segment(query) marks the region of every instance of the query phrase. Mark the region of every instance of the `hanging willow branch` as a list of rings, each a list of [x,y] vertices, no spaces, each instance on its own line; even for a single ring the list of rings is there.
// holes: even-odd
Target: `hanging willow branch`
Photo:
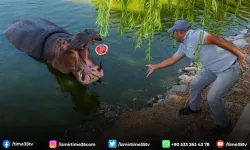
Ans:
[[[147,47],[145,51],[145,60],[151,60],[151,43],[154,37],[156,32],[160,32],[162,27],[161,20],[162,5],[164,1],[166,5],[164,8],[172,15],[175,20],[184,19],[188,21],[192,24],[196,21],[193,21],[199,17],[195,4],[198,3],[202,3],[203,7],[203,13],[200,22],[202,30],[206,30],[208,32],[219,35],[223,33],[223,30],[226,25],[226,20],[228,17],[230,12],[237,15],[240,8],[243,0],[112,0],[100,0],[98,8],[97,23],[100,30],[100,35],[104,37],[108,36],[109,27],[110,11],[111,5],[114,3],[118,4],[121,11],[120,15],[120,19],[119,34],[122,35],[125,30],[131,30],[135,31],[136,48],[140,48],[144,39],[147,44]],[[133,11],[127,9],[131,3],[136,4],[136,6]],[[195,54],[199,61],[199,50],[201,46],[198,46],[198,49]],[[232,12],[232,6],[236,7]],[[177,41],[173,40],[174,44]]]
[[[110,10],[112,2],[112,0],[100,0],[99,6],[98,9],[97,19],[96,23],[100,29],[100,34],[103,39],[105,37],[108,36],[109,26]]]

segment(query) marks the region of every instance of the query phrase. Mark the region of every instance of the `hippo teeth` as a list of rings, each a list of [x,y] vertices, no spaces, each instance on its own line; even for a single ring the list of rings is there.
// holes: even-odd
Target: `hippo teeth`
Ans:
[[[92,73],[95,77],[100,78],[100,77],[97,72],[92,72]]]
[[[95,78],[93,74],[89,74],[88,76],[92,79],[94,79]]]
[[[101,61],[98,68],[96,69],[99,71],[101,71],[102,67],[102,61]]]
[[[80,73],[80,77],[83,81],[85,77],[81,71]]]

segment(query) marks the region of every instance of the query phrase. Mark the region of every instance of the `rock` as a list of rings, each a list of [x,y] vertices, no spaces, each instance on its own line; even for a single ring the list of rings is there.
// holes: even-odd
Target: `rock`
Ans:
[[[249,29],[250,29],[250,25],[247,25],[246,28]]]
[[[242,29],[244,30],[240,31],[241,34],[247,34],[248,29]]]
[[[186,84],[186,81],[185,80],[181,80],[177,83],[182,84]]]
[[[171,101],[178,102],[179,102],[184,98],[178,94],[173,93],[169,93],[168,96],[169,97]]]
[[[156,102],[158,103],[162,103],[164,99],[161,99]]]
[[[190,62],[189,66],[191,67],[195,64],[193,62]]]
[[[246,56],[246,60],[249,64],[250,62],[250,55],[247,54]]]
[[[167,96],[163,99],[158,100],[158,102],[153,104],[153,107],[162,106],[167,106],[168,104],[171,100],[172,99],[168,96]]]
[[[187,67],[182,70],[189,71],[196,71],[198,69],[195,67]]]
[[[249,44],[250,43],[247,43],[245,39],[239,39],[232,42],[234,43],[234,44],[239,47],[243,47]]]
[[[245,28],[249,29],[247,31],[247,35],[250,35],[250,25],[249,25]]]
[[[196,72],[194,71],[190,71],[189,74],[191,76],[195,76],[196,74]]]
[[[152,107],[155,107],[159,105],[158,103],[154,103],[153,102]]]
[[[192,73],[198,70],[197,67],[185,67],[184,69],[180,69],[179,68],[178,73],[186,74],[190,74],[191,70],[192,72]]]
[[[250,74],[248,72],[244,72],[243,75],[244,76],[250,77]]]
[[[233,91],[239,93],[244,92],[244,90],[240,88],[233,88]]]
[[[244,90],[240,88],[235,88],[231,89],[228,95],[230,95],[235,92],[237,93],[241,93],[245,91]]]
[[[180,80],[184,80],[188,78],[190,78],[190,76],[186,75],[182,75],[177,78]]]
[[[175,86],[173,85],[171,86],[169,86],[164,89],[165,90],[164,95],[165,97],[167,93],[172,87],[173,86]]]
[[[154,97],[152,98],[149,100],[148,100],[147,104],[151,104],[156,102],[155,98]]]
[[[163,104],[163,99],[160,99],[160,101],[159,99],[157,103],[153,103],[153,107],[162,106]]]
[[[242,105],[237,103],[236,105],[235,103],[236,108],[242,113],[243,109],[244,111],[244,106],[242,106]]]
[[[187,86],[183,84],[181,85],[175,85],[168,91],[171,92],[186,92],[187,88]]]
[[[164,97],[164,95],[160,94],[159,94],[154,97],[152,97],[149,101],[148,99],[147,105],[149,106],[153,105],[154,107],[155,104],[160,102]]]
[[[233,107],[233,102],[225,102],[225,107],[229,109],[231,109],[232,105]]]
[[[228,36],[230,37],[224,38],[228,41],[233,41],[233,39],[234,41],[233,36]]]
[[[178,83],[182,84],[186,84],[190,82],[190,81],[194,79],[194,76],[182,75],[177,78],[180,79],[180,82]]]
[[[153,103],[153,107],[157,107],[161,105],[160,103]]]
[[[163,101],[163,105],[167,106],[166,105],[171,101],[171,98],[168,96],[166,96]]]
[[[183,70],[182,69],[178,69],[178,72],[179,74],[183,72]]]
[[[158,94],[157,96],[156,94],[156,97],[158,100],[163,98],[164,96],[162,94]]]
[[[180,80],[184,80],[186,75],[181,75],[177,78]]]
[[[239,34],[241,35],[234,36],[233,39],[236,40],[244,38],[244,34]]]
[[[250,87],[250,82],[248,81],[243,81],[243,85],[246,87]]]

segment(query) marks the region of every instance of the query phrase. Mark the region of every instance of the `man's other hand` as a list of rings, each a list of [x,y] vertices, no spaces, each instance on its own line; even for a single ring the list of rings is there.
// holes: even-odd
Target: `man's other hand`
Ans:
[[[247,69],[247,64],[245,54],[241,53],[241,54],[243,54],[238,57],[238,61],[240,65],[241,70],[244,71],[244,69]]]

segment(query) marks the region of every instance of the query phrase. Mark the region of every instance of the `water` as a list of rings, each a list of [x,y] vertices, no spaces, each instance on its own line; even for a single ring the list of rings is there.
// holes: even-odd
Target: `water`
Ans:
[[[99,107],[101,103],[116,104],[126,104],[131,106],[135,103],[140,104],[144,103],[149,97],[162,92],[166,87],[176,83],[177,74],[177,70],[187,65],[188,60],[185,59],[171,67],[157,71],[148,78],[145,77],[147,69],[145,65],[150,62],[144,62],[144,48],[135,49],[135,42],[132,37],[134,31],[128,31],[122,37],[117,34],[119,23],[117,22],[119,15],[119,11],[112,9],[110,35],[103,42],[109,46],[109,51],[107,55],[103,57],[99,56],[94,53],[94,49],[95,45],[90,46],[91,52],[91,57],[98,62],[102,59],[105,77],[104,77],[101,84],[86,86],[79,85],[72,76],[62,74],[43,63],[35,60],[15,48],[7,40],[2,32],[10,25],[19,20],[31,17],[39,17],[47,19],[66,29],[68,31],[73,34],[85,28],[93,28],[98,30],[95,20],[97,12],[96,7],[90,0],[59,0],[55,1],[47,0],[1,0],[0,5],[0,16],[1,20],[0,29],[0,43],[1,47],[0,56],[0,94],[0,119],[0,134],[6,137],[11,137],[10,133],[18,132],[17,136],[29,136],[33,134],[38,136],[46,135],[52,138],[63,133],[64,129],[74,125],[80,121],[82,114],[88,114],[94,111]],[[162,13],[162,31],[157,34],[152,45],[152,63],[157,63],[170,56],[176,51],[176,48],[171,47],[172,41],[165,31],[173,24],[173,21],[167,13]],[[244,3],[238,17],[227,19],[235,19],[236,23],[228,26],[225,35],[233,35],[246,26],[250,16],[249,10],[250,5]]]

